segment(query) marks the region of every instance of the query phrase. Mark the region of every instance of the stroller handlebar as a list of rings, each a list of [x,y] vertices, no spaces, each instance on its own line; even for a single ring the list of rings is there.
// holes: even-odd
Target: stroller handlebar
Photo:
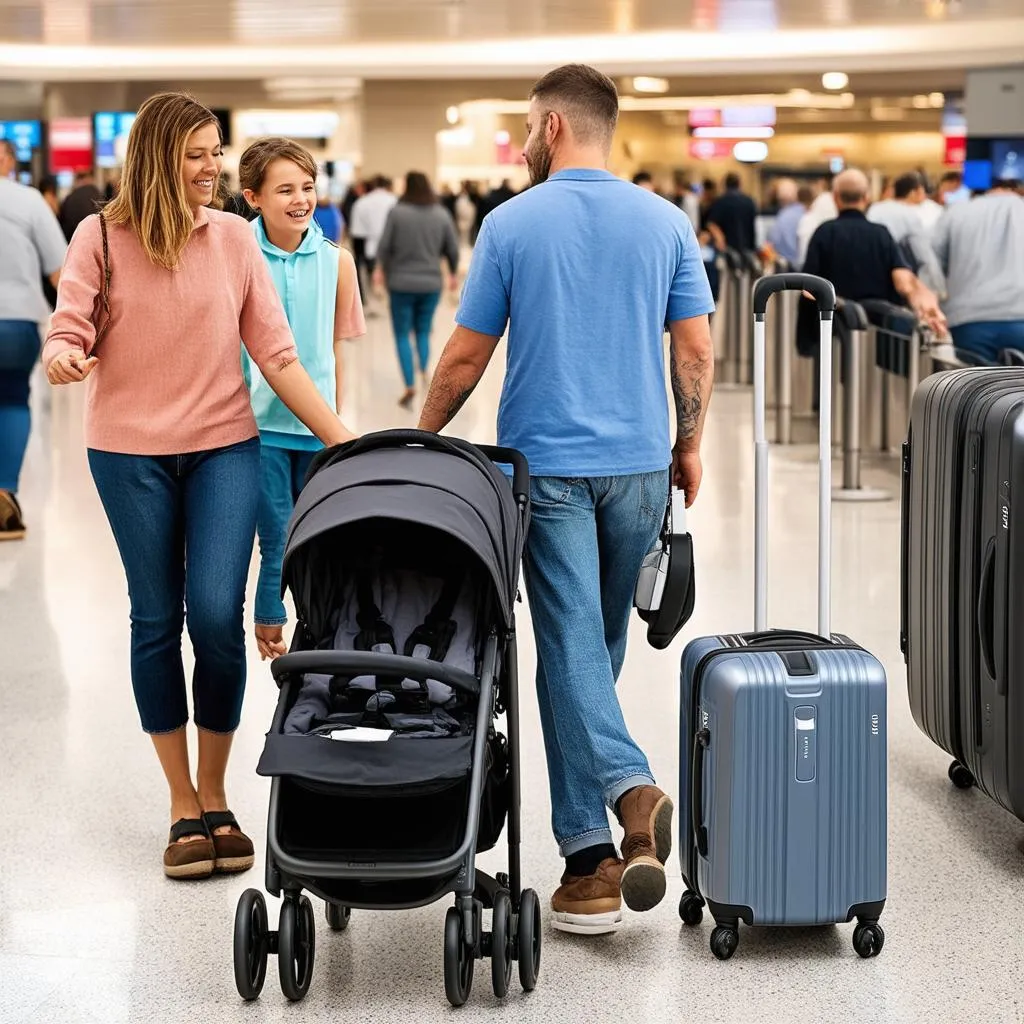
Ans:
[[[513,467],[513,492],[516,498],[528,501],[530,496],[530,476],[528,462],[525,456],[516,449],[505,447],[486,445],[475,445],[483,454],[494,463],[509,464]]]
[[[289,653],[274,660],[270,668],[274,679],[279,682],[286,676],[306,673],[360,675],[364,674],[406,677],[422,681],[432,679],[474,696],[479,694],[480,686],[478,679],[469,672],[438,662],[397,655],[358,651],[317,650]]]

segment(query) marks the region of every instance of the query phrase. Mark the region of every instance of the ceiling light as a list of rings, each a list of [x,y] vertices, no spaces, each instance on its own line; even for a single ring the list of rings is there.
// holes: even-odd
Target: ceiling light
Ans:
[[[664,78],[644,76],[639,76],[632,79],[633,90],[636,92],[664,94],[669,91],[670,84],[668,80]]]
[[[934,108],[942,108],[945,104],[945,97],[944,93],[936,91],[929,94],[928,98],[930,105]]]
[[[849,82],[849,78],[847,74],[843,72],[828,72],[822,75],[822,86],[828,90],[837,91],[845,89]]]
[[[789,92],[790,99],[798,103],[804,103],[811,99],[811,94],[810,90],[803,88],[792,88]]]
[[[852,92],[843,92],[839,98],[845,107],[852,107],[855,102],[855,94]]]
[[[765,160],[768,154],[768,147],[766,143],[762,141],[740,141],[733,149],[733,156],[737,161],[745,163],[757,163]]]
[[[928,96],[923,94],[919,94],[912,97],[911,104],[914,109],[926,109],[930,106]]]
[[[446,113],[446,120],[449,125],[455,125],[459,123],[460,113],[458,106],[452,105],[447,108]]]
[[[774,137],[775,129],[769,126],[727,127],[714,127],[708,126],[694,128],[692,132],[693,137],[707,139],[768,139]]]

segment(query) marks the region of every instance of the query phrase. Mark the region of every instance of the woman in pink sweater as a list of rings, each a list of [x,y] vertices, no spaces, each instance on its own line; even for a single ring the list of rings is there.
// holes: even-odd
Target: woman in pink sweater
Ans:
[[[184,94],[155,95],[142,106],[129,136],[120,194],[102,213],[84,220],[72,238],[42,359],[51,384],[89,381],[84,426],[90,467],[124,565],[131,606],[131,678],[143,729],[150,734],[170,789],[172,827],[163,865],[167,876],[195,878],[252,867],[253,846],[227,807],[225,775],[233,734],[239,722],[246,672],[243,602],[254,538],[259,491],[260,447],[239,358],[239,338],[281,400],[327,446],[352,438],[300,365],[285,313],[249,225],[240,217],[207,208],[216,195],[222,160],[220,129],[213,113]],[[181,654],[182,629],[186,621],[195,654],[192,691],[199,746],[197,780],[191,777],[185,728],[189,713]]]

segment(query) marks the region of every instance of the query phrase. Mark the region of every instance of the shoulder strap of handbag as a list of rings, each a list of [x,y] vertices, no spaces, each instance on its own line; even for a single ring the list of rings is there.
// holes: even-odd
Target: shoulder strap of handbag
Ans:
[[[100,342],[108,329],[111,317],[109,300],[110,288],[110,271],[109,248],[107,226],[104,215],[101,210],[98,214],[100,225],[102,244],[102,271],[100,296],[104,317],[102,325],[97,327],[93,347],[93,351]]]

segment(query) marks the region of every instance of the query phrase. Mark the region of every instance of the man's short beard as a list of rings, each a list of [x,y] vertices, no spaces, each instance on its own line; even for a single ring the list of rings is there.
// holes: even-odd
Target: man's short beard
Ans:
[[[543,137],[539,137],[532,147],[526,153],[531,185],[536,185],[547,180],[550,174],[552,160],[550,149]]]

